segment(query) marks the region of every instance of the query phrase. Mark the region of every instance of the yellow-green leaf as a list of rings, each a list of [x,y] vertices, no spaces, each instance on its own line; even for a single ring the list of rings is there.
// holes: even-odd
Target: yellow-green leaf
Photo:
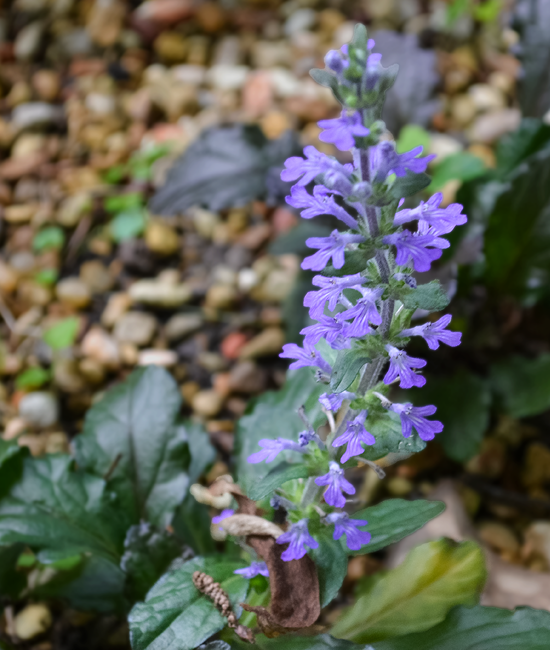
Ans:
[[[412,550],[401,565],[372,581],[368,590],[362,593],[353,606],[346,611],[331,632],[332,636],[348,639],[358,643],[369,643],[428,629],[442,621],[450,609],[457,605],[471,606],[477,603],[479,594],[485,582],[486,574],[483,555],[478,545],[469,541],[458,544],[446,539],[441,539],[423,544]]]

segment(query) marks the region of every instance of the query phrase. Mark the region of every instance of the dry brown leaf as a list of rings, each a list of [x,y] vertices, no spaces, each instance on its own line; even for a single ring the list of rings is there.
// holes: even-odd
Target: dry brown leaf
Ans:
[[[232,495],[228,492],[219,496],[215,496],[205,487],[199,484],[193,484],[190,488],[191,495],[200,503],[214,507],[222,510],[230,507],[232,500]]]
[[[229,534],[235,536],[263,535],[270,536],[276,539],[283,534],[283,530],[273,523],[261,517],[248,514],[236,514],[223,519],[223,529]]]

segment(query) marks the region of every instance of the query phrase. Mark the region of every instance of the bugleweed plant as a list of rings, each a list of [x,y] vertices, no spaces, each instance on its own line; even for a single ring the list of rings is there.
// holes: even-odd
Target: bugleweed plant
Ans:
[[[395,81],[398,67],[383,68],[364,27],[358,25],[352,43],[326,55],[326,69],[311,72],[316,81],[331,88],[343,107],[341,117],[320,122],[322,140],[354,155],[347,165],[308,146],[304,157],[289,157],[282,179],[296,182],[287,201],[307,218],[330,214],[342,223],[329,237],[313,237],[306,242],[315,251],[302,265],[318,273],[304,301],[314,322],[303,329],[304,345],[285,344],[281,356],[292,361],[286,386],[253,400],[237,425],[234,476],[221,476],[208,487],[197,482],[216,457],[205,431],[197,424],[180,420],[181,394],[167,371],[152,367],[138,370],[96,402],[86,415],[84,430],[74,441],[74,453],[33,458],[14,442],[0,441],[0,597],[5,604],[60,598],[76,609],[128,615],[132,650],[241,650],[247,647],[274,650],[545,650],[550,646],[550,613],[524,608],[510,611],[476,605],[486,577],[482,550],[473,542],[430,541],[413,548],[399,567],[359,580],[354,594],[343,588],[350,556],[373,553],[413,533],[445,509],[438,501],[392,499],[358,510],[369,498],[358,486],[373,471],[382,479],[385,467],[423,449],[443,428],[432,405],[414,406],[391,390],[423,386],[425,361],[405,353],[410,337],[422,337],[429,348],[459,345],[461,334],[449,329],[450,315],[425,316],[443,310],[449,302],[438,281],[417,285],[414,273],[427,271],[449,245],[444,236],[467,221],[458,203],[442,208],[440,193],[411,206],[403,202],[430,183],[425,171],[431,156],[421,157],[421,147],[398,155],[381,119],[385,93]],[[334,601],[338,610],[321,612]],[[410,321],[419,309],[423,320]]]

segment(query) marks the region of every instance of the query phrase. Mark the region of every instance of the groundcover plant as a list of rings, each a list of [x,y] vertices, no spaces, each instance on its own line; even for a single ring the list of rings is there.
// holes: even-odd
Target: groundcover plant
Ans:
[[[398,155],[381,119],[385,93],[396,81],[397,67],[384,68],[364,27],[358,25],[352,43],[326,55],[326,70],[312,70],[313,79],[331,89],[343,108],[339,118],[321,121],[320,139],[354,155],[347,165],[308,146],[303,157],[288,158],[282,179],[295,182],[287,201],[307,219],[330,214],[341,223],[329,236],[307,239],[313,253],[303,261],[303,268],[318,272],[304,302],[314,323],[303,328],[304,345],[285,344],[280,356],[293,362],[283,390],[258,397],[239,421],[234,476],[222,476],[208,487],[195,483],[215,456],[205,433],[198,425],[178,420],[181,398],[176,384],[165,370],[152,367],[134,372],[127,381],[109,392],[87,413],[84,432],[75,439],[75,454],[32,458],[18,445],[1,441],[0,541],[3,564],[0,580],[16,590],[18,577],[12,565],[25,548],[36,573],[33,597],[63,597],[76,608],[128,614],[131,645],[136,650],[226,650],[248,647],[288,650],[456,650],[547,649],[550,645],[550,613],[526,608],[510,611],[478,605],[486,575],[483,554],[474,542],[431,541],[414,548],[399,567],[373,575],[345,603],[340,596],[350,557],[374,552],[411,534],[445,509],[438,501],[390,499],[359,511],[353,508],[356,491],[349,470],[371,473],[382,481],[385,467],[420,451],[444,429],[433,405],[415,406],[393,388],[423,387],[425,360],[407,355],[406,346],[411,337],[421,337],[430,349],[460,345],[461,334],[453,330],[450,315],[426,316],[444,310],[449,300],[437,281],[417,285],[416,274],[427,271],[449,245],[444,236],[468,221],[459,204],[443,206],[441,193],[417,204],[405,201],[430,183],[425,171],[432,156],[422,156],[422,147]],[[207,508],[219,510],[210,522]],[[337,608],[321,611],[336,600]]]

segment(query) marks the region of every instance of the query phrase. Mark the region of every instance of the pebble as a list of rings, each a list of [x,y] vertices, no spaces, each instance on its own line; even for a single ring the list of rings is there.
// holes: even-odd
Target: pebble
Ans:
[[[522,480],[525,486],[529,488],[538,488],[550,482],[550,447],[537,442],[535,442],[529,445],[524,458],[524,464],[522,470]]]
[[[172,350],[148,349],[139,352],[138,359],[138,365],[142,366],[155,365],[166,367],[172,367],[176,365],[178,361],[178,356],[176,352]]]
[[[60,77],[58,73],[52,70],[42,69],[34,73],[32,79],[32,85],[40,99],[46,102],[53,102],[59,94],[61,86]]]
[[[546,521],[536,521],[527,528],[524,533],[525,544],[522,550],[523,555],[534,555],[544,559],[547,567],[550,568],[550,523]]]
[[[500,109],[505,107],[505,99],[499,89],[487,84],[475,84],[469,87],[468,92],[473,101],[476,108],[479,112],[483,112]]]
[[[88,383],[95,385],[99,385],[104,382],[106,375],[105,368],[103,364],[96,360],[88,357],[79,361],[78,366],[78,372]],[[118,353],[118,347],[117,349],[117,355]]]
[[[268,71],[258,71],[248,75],[246,82],[243,89],[243,109],[252,119],[256,119],[267,112],[273,104],[273,85],[272,78]]]
[[[104,326],[109,328],[113,327],[118,320],[131,308],[132,301],[128,293],[119,292],[111,295],[109,298],[101,316],[101,322]]]
[[[12,112],[12,124],[19,129],[26,129],[32,127],[37,127],[43,125],[59,123],[64,117],[64,110],[62,106],[55,105],[44,102],[28,102],[17,105]]]
[[[157,24],[160,26],[168,26],[177,23],[190,16],[193,11],[193,4],[191,0],[148,0],[139,5],[135,12],[136,16],[141,20]]]
[[[43,151],[47,144],[47,140],[44,135],[35,133],[22,133],[15,141],[11,150],[11,156],[12,160],[25,159],[32,154],[36,154]]]
[[[317,13],[314,9],[308,8],[302,8],[295,11],[289,16],[285,22],[284,29],[285,36],[291,37],[300,32],[308,30],[314,26],[317,20]]]
[[[408,495],[414,488],[413,483],[409,480],[403,477],[397,476],[388,479],[386,486],[389,492],[392,496],[401,497]]]
[[[429,154],[435,154],[437,157],[433,164],[436,164],[449,156],[462,151],[463,145],[453,137],[446,134],[438,133],[432,133],[430,137]]]
[[[80,268],[80,278],[82,281],[88,288],[92,294],[102,294],[108,292],[113,286],[114,280],[109,271],[100,260],[90,260],[82,264]]]
[[[145,233],[145,241],[148,247],[151,251],[160,255],[168,256],[177,252],[180,246],[179,238],[177,232],[169,225],[159,219],[152,219],[148,221]]]
[[[31,220],[38,208],[36,204],[31,203],[27,204],[17,204],[4,207],[4,218],[8,223],[19,224],[27,223]]]
[[[230,309],[235,303],[238,297],[238,291],[234,286],[225,284],[214,284],[208,289],[205,300],[206,306],[216,309]]]
[[[190,300],[192,296],[192,290],[185,284],[170,284],[152,280],[145,279],[139,280],[132,284],[129,290],[129,294],[132,302],[148,305],[155,307],[172,308],[176,308],[181,306]]]
[[[29,640],[45,632],[51,627],[53,620],[52,615],[48,607],[45,604],[37,603],[28,605],[15,616],[14,623],[14,631],[16,636],[22,640]]]
[[[48,392],[38,391],[24,395],[19,403],[19,415],[32,425],[41,428],[49,427],[57,421],[59,413],[59,409],[57,400],[55,396]]]
[[[130,343],[139,346],[147,345],[151,340],[156,330],[157,324],[156,320],[152,315],[142,312],[127,312],[116,322],[113,333],[116,340],[121,343]]]
[[[479,525],[478,530],[480,537],[485,544],[498,551],[514,555],[518,553],[520,546],[519,542],[514,532],[508,527],[498,522],[491,521],[485,522]]]
[[[208,71],[206,75],[207,82],[216,89],[225,91],[230,90],[239,90],[244,86],[249,70],[249,66],[239,65],[220,64],[211,67]]]
[[[193,219],[194,226],[198,234],[208,239],[211,239],[216,229],[220,223],[220,217],[216,214],[200,208],[195,208],[193,211],[189,211]]]
[[[231,392],[249,394],[254,394],[263,392],[266,388],[267,382],[267,378],[265,370],[257,365],[252,361],[241,361],[234,366],[230,372],[228,385]]]
[[[240,351],[239,358],[243,360],[259,358],[266,356],[279,354],[285,342],[285,336],[283,330],[278,327],[268,327],[249,341]]]
[[[467,134],[471,142],[480,142],[486,144],[491,144],[497,141],[500,137],[509,132],[515,131],[519,127],[521,120],[521,113],[518,109],[512,108],[500,109],[502,110],[491,111],[477,117]]]
[[[88,306],[91,301],[91,293],[88,287],[81,279],[74,277],[70,277],[59,281],[56,287],[56,294],[58,299],[62,302],[76,309],[82,309]]]
[[[223,397],[214,390],[212,388],[207,390],[201,390],[194,395],[191,402],[192,404],[193,411],[199,415],[208,418],[216,416],[221,410],[223,405]]]
[[[21,417],[16,417],[11,419],[5,424],[5,428],[3,433],[1,437],[4,440],[12,440],[17,438],[27,429],[28,425],[27,421]]]
[[[81,345],[82,354],[98,362],[109,369],[116,369],[120,362],[120,357],[117,343],[114,338],[99,326],[93,325],[83,338]]]
[[[187,43],[183,35],[177,32],[169,31],[165,31],[160,34],[155,41],[153,46],[155,51],[162,60],[168,63],[180,63],[184,61],[189,48]]]
[[[473,98],[468,94],[461,94],[453,98],[451,102],[451,115],[454,121],[461,127],[469,125],[475,117],[477,112],[477,108]]]
[[[173,79],[180,82],[194,86],[200,86],[205,82],[206,76],[206,66],[186,64],[171,67],[170,73]]]
[[[0,259],[0,290],[4,293],[9,294],[13,292],[17,286],[18,275],[7,263]]]
[[[193,313],[189,314],[177,314],[171,317],[167,322],[164,328],[164,333],[169,342],[174,342],[179,341],[200,329],[203,324],[203,318],[201,314],[197,313]]]
[[[240,291],[244,293],[247,293],[258,284],[259,280],[257,274],[253,269],[249,268],[245,268],[240,270],[238,274],[237,285]]]
[[[62,358],[56,360],[53,367],[53,378],[55,385],[67,393],[76,394],[84,390],[86,386],[84,378],[80,375],[77,360]]]
[[[233,360],[237,359],[243,347],[248,342],[248,338],[243,332],[232,332],[225,337],[222,341],[220,347],[221,352],[226,359]]]
[[[251,293],[252,297],[261,302],[274,302],[279,303],[284,301],[293,288],[296,275],[296,271],[289,269],[274,269],[270,272],[262,283],[253,289]]]
[[[44,30],[44,25],[42,21],[35,21],[20,29],[15,40],[14,47],[14,54],[18,61],[26,62],[32,60],[38,52],[43,34]]]
[[[76,226],[84,215],[90,212],[92,205],[90,195],[86,192],[82,192],[66,198],[61,203],[56,214],[56,221],[61,225],[68,228],[72,228]]]

